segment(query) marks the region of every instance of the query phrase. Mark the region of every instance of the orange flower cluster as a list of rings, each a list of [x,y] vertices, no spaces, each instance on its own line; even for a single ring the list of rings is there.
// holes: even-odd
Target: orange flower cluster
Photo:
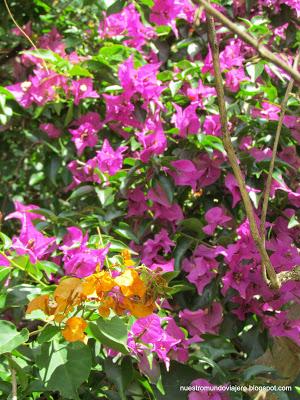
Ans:
[[[73,311],[74,307],[82,303],[84,296],[82,290],[82,282],[80,278],[69,277],[69,278],[61,280],[59,284],[52,295],[42,295],[32,300],[28,305],[26,313],[30,313],[35,310],[41,310],[47,315],[51,317],[50,320],[53,320],[57,322],[61,322],[65,317],[68,314]]]
[[[81,341],[85,343],[87,342],[85,333],[84,332],[87,326],[87,322],[83,319],[75,316],[76,317],[72,317],[67,320],[66,325],[62,332],[63,335],[66,340],[70,342]]]
[[[35,310],[41,310],[52,320],[60,323],[72,313],[77,306],[76,314],[82,310],[82,315],[84,312],[84,306],[86,302],[96,306],[100,317],[107,318],[110,314],[111,310],[118,315],[130,314],[138,318],[147,316],[155,311],[155,302],[158,297],[166,286],[166,281],[159,275],[155,274],[144,267],[132,268],[133,264],[129,252],[122,252],[123,264],[125,268],[122,273],[114,278],[109,270],[102,270],[82,279],[71,277],[62,279],[52,295],[42,295],[32,300],[29,304],[26,312],[30,313]],[[84,334],[87,324],[84,319],[73,315],[71,318],[67,319],[62,334],[67,341],[86,341],[86,335]]]

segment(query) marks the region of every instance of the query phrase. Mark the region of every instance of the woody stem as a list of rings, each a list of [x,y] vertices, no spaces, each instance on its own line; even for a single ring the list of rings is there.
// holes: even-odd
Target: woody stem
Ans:
[[[264,245],[257,226],[253,208],[246,186],[243,174],[240,168],[238,160],[233,146],[228,128],[227,114],[225,102],[225,98],[219,58],[219,50],[216,38],[214,19],[207,12],[208,38],[212,53],[213,64],[215,77],[215,83],[221,124],[222,138],[223,144],[240,190],[247,217],[249,222],[251,234],[258,250],[261,256],[263,272],[265,268],[267,273],[263,273],[264,279],[268,278],[272,288],[278,289],[280,286],[276,273],[272,265]]]

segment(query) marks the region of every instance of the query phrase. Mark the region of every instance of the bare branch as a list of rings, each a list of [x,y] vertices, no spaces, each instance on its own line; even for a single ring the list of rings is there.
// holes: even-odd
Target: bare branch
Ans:
[[[12,379],[12,400],[17,400],[17,388],[16,375],[16,371],[13,369],[11,369]]]
[[[17,400],[17,387],[16,372],[14,368],[12,359],[10,354],[6,354],[9,365],[11,373],[12,392],[11,399],[13,400]]]
[[[272,179],[277,151],[278,146],[282,127],[285,114],[286,110],[287,103],[295,81],[291,79],[287,87],[284,98],[281,104],[281,111],[276,131],[272,152],[272,155],[269,168],[266,185],[263,197],[263,203],[261,217],[260,233],[262,238],[263,244],[265,247],[265,228],[268,206],[269,198],[270,194]],[[298,68],[299,61],[300,55],[300,51],[294,61],[293,69],[297,70]]]
[[[268,60],[282,69],[290,75],[296,82],[300,83],[300,73],[295,69],[282,60],[279,55],[275,54],[262,44],[255,38],[239,28],[238,26],[217,10],[210,5],[206,0],[198,0],[198,3],[204,7],[207,13],[222,22],[222,24],[228,28],[231,31],[235,33],[242,39],[247,43],[257,50],[261,57]]]
[[[7,0],[3,0],[8,13],[13,22],[18,29],[21,33],[29,42],[33,47],[36,50],[38,50],[35,44],[29,36],[22,28],[15,19],[7,2]],[[43,59],[42,58],[42,62],[48,74],[49,74],[49,71],[45,60]]]
[[[269,278],[271,287],[278,289],[280,286],[276,273],[272,265],[264,245],[263,245],[257,225],[253,208],[245,183],[244,177],[240,168],[238,160],[233,146],[228,128],[227,114],[224,94],[223,83],[220,66],[219,54],[219,50],[216,38],[216,32],[213,18],[207,14],[208,32],[208,37],[211,48],[214,70],[217,95],[220,117],[222,133],[222,138],[223,144],[228,156],[229,161],[237,181],[241,194],[247,217],[249,222],[251,234],[261,256],[262,264],[262,268],[266,268],[267,275],[263,272],[264,278],[268,281],[267,277]]]

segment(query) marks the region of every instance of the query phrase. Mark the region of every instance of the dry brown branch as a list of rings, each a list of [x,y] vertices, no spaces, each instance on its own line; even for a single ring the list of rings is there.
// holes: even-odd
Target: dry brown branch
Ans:
[[[270,281],[270,286],[277,290],[280,286],[276,273],[272,265],[267,252],[263,243],[257,226],[254,212],[250,197],[246,188],[244,177],[240,168],[238,160],[233,146],[228,128],[227,114],[224,94],[223,83],[220,66],[219,54],[219,50],[216,38],[216,32],[213,17],[207,14],[208,34],[209,43],[211,47],[214,70],[215,80],[220,117],[222,133],[222,141],[240,190],[247,217],[249,222],[251,234],[261,256],[264,280],[265,278],[268,284],[268,278]]]
[[[258,40],[244,31],[231,21],[225,16],[213,7],[205,0],[198,0],[198,3],[203,6],[208,14],[214,17],[220,21],[225,26],[231,31],[238,35],[241,39],[257,50],[261,57],[271,62],[289,74],[296,82],[300,83],[300,73],[281,59],[278,54],[273,53]]]

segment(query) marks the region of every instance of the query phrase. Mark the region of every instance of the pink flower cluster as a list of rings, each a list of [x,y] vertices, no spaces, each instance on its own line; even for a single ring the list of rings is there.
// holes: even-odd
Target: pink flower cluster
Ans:
[[[6,216],[6,219],[16,218],[20,220],[21,224],[21,230],[19,236],[14,236],[12,242],[12,247],[18,255],[23,255],[27,254],[29,256],[30,262],[35,263],[39,260],[47,259],[56,248],[56,237],[47,237],[37,230],[33,223],[34,220],[38,219],[42,220],[45,219],[42,215],[34,212],[39,207],[35,205],[28,205],[26,206],[18,202],[15,202],[15,207],[16,211]]]
[[[173,318],[169,317],[160,318],[157,314],[152,314],[147,317],[138,319],[131,327],[128,339],[128,346],[133,353],[139,358],[139,368],[144,372],[153,374],[156,368],[151,367],[147,358],[151,353],[155,353],[159,360],[162,360],[165,364],[167,369],[169,369],[171,359],[183,362],[187,361],[188,357],[188,343],[183,332],[176,324]],[[153,380],[155,381],[155,376],[153,376]]]
[[[71,227],[67,228],[67,232],[60,247],[63,253],[62,261],[64,262],[64,269],[67,275],[75,276],[82,278],[93,274],[97,268],[101,269],[106,255],[109,249],[108,246],[101,249],[92,249],[88,247],[88,234],[83,235],[82,231],[76,227]]]

